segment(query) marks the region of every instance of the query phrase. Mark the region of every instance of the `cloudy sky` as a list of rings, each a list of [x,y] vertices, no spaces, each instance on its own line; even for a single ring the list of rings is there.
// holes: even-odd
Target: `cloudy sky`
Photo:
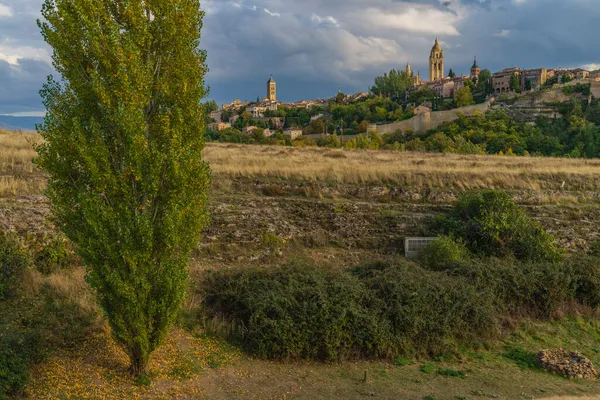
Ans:
[[[403,68],[408,60],[415,71],[420,70],[423,77],[428,77],[427,58],[436,35],[445,49],[446,67],[458,73],[467,73],[475,54],[481,67],[495,71],[512,65],[526,68],[543,67],[577,67],[600,68],[600,0],[255,0],[203,0],[202,5],[206,12],[202,46],[208,50],[210,97],[221,103],[235,99],[250,100],[265,96],[265,82],[272,73],[278,84],[278,98],[285,101],[333,96],[339,88],[345,92],[366,91],[376,75],[394,68]],[[53,73],[50,61],[51,52],[43,41],[36,25],[42,0],[0,0],[0,114],[43,112],[38,92],[47,75]]]

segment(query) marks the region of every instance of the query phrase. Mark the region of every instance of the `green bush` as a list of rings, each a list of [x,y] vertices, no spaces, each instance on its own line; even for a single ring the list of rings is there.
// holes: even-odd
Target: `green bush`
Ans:
[[[11,289],[15,282],[23,272],[27,268],[31,265],[32,261],[31,255],[21,243],[16,235],[9,233],[0,232],[0,300],[7,298],[11,293]]]
[[[345,357],[356,351],[367,353],[372,352],[378,342],[377,324],[363,304],[366,292],[360,281],[353,276],[321,270],[309,265],[293,264],[270,269],[250,269],[214,272],[210,273],[205,284],[206,289],[205,302],[211,316],[223,316],[237,326],[236,333],[250,352],[264,358],[301,358],[333,360]]]
[[[294,264],[286,266],[268,269],[247,268],[243,270],[211,272],[206,279],[203,289],[206,308],[209,318],[225,319],[233,327],[233,335],[253,354],[266,358],[302,358],[330,360],[361,356],[394,358],[400,355],[433,355],[457,348],[457,344],[483,340],[496,332],[496,323],[491,301],[480,294],[463,279],[424,270],[416,265],[398,265],[378,264],[348,272],[323,271],[313,266]]]
[[[4,336],[0,336],[0,400],[8,399],[10,395],[14,395],[23,389],[29,377],[28,366],[29,364],[21,350],[21,344],[16,340],[10,340]]]
[[[451,271],[453,275],[464,278],[481,292],[485,292],[489,298],[493,300],[496,310],[503,314],[519,315],[523,314],[540,317],[547,317],[561,304],[574,298],[572,269],[569,262],[548,263],[544,262],[528,262],[522,263],[509,259],[499,259],[491,258],[483,260],[473,260],[468,263],[464,263]]]
[[[501,257],[512,256],[520,260],[541,261],[556,261],[561,259],[562,253],[556,246],[551,235],[544,231],[538,223],[530,219],[515,203],[507,193],[500,191],[486,190],[465,194],[458,200],[449,214],[435,220],[434,227],[439,233],[449,235],[463,239],[470,250],[483,256],[492,256]]]
[[[75,257],[74,253],[69,247],[67,239],[61,236],[55,236],[46,241],[46,242],[36,253],[34,263],[37,270],[43,274],[49,275],[70,266],[74,263]]]
[[[360,277],[369,291],[370,313],[377,316],[381,325],[389,329],[386,342],[380,343],[380,353],[390,357],[401,354],[433,356],[457,350],[460,343],[472,345],[480,343],[493,336],[497,331],[497,324],[492,299],[478,291],[467,280],[460,277],[453,277],[443,273],[424,270],[416,265],[407,263],[398,265],[378,264],[357,270],[356,274]]]
[[[449,269],[457,266],[471,258],[470,252],[464,244],[446,236],[442,236],[429,244],[424,250],[421,257],[422,264],[430,269],[440,271]]]

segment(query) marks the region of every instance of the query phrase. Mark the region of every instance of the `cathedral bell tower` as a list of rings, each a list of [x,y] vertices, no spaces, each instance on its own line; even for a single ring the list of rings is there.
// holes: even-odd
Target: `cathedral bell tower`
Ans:
[[[430,74],[429,78],[431,82],[445,77],[444,64],[444,58],[443,51],[438,41],[438,38],[436,37],[435,43],[431,51],[430,55],[429,64]]]

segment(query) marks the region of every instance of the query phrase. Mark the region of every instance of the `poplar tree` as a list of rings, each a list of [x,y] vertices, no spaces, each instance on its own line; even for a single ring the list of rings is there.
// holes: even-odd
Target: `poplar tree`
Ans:
[[[48,115],[37,129],[45,141],[38,148],[37,164],[49,174],[47,193],[56,224],[77,246],[87,268],[86,279],[95,289],[114,336],[130,357],[132,375],[146,374],[150,353],[162,343],[172,326],[185,298],[189,274],[188,268],[191,251],[199,243],[201,231],[207,221],[206,205],[210,170],[202,158],[205,124],[201,101],[205,95],[206,53],[198,48],[203,16],[198,0],[45,0],[42,10],[43,19],[38,24],[45,40],[53,48],[53,64],[61,79],[49,77],[41,92]]]

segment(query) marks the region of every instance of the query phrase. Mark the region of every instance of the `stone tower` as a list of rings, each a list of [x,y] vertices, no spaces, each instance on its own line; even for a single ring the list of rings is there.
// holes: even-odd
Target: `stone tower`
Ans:
[[[479,76],[481,71],[479,66],[478,65],[475,56],[474,62],[472,68],[471,66],[470,75],[471,79],[478,80]]]
[[[443,51],[436,37],[435,43],[431,51],[429,62],[430,74],[430,81],[434,81],[445,77],[444,66],[444,60]]]
[[[271,74],[269,81],[267,83],[267,99],[271,102],[275,102],[277,101],[276,90],[276,83],[273,79]]]
[[[406,68],[406,72],[408,76],[411,76],[412,74],[410,63],[407,63]]]

